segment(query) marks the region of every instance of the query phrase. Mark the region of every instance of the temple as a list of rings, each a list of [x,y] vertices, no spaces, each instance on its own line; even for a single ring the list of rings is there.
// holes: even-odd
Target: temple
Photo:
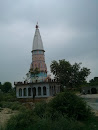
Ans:
[[[27,76],[24,82],[14,82],[14,84],[16,88],[16,94],[17,98],[43,98],[52,96],[60,92],[60,87],[59,82],[54,79],[51,79],[50,75],[47,75],[47,67],[45,61],[45,51],[43,45],[43,44],[39,30],[39,28],[38,23],[36,26],[35,33],[33,41],[32,54],[32,60],[29,71],[26,75]]]

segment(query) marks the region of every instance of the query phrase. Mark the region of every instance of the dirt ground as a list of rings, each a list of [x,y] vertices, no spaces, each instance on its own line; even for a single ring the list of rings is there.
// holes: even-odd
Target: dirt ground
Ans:
[[[91,107],[93,112],[94,112],[97,117],[98,115],[98,94],[90,94],[82,95],[84,94],[80,95],[82,94],[77,95],[83,98],[87,101],[87,104]]]
[[[95,99],[96,98],[97,99],[98,98],[98,94],[85,94],[87,95],[80,94],[76,94],[79,96],[83,98],[88,98]]]
[[[11,116],[17,114],[19,112],[17,111],[12,111],[11,109],[7,108],[2,108],[4,109],[0,109],[0,127],[5,127],[5,125],[8,120],[8,118],[9,120]]]

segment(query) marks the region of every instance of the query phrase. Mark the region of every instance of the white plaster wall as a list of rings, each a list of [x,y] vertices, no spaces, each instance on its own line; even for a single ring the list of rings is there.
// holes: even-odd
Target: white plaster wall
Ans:
[[[16,97],[19,98],[33,98],[33,93],[32,88],[34,88],[35,86],[36,90],[36,94],[35,98],[48,97],[50,96],[49,88],[49,84],[47,83],[43,83],[45,84],[41,84],[27,85],[20,85],[16,87]],[[43,95],[43,89],[44,85],[46,88],[46,95]],[[26,88],[27,95],[25,96],[23,96],[24,94],[23,93],[23,89]],[[38,87],[41,87],[41,95],[38,95]],[[28,96],[28,88],[31,88],[31,96]],[[19,91],[20,87],[22,90],[22,96],[20,96],[19,95]]]
[[[31,96],[28,96],[28,88],[32,88],[28,85],[20,85],[16,87],[16,97],[19,98],[32,98],[33,97],[32,90],[31,92]],[[26,89],[27,95],[25,96],[23,96],[24,95],[23,90],[25,87]],[[19,91],[20,87],[22,90],[22,96],[20,96],[19,95]]]

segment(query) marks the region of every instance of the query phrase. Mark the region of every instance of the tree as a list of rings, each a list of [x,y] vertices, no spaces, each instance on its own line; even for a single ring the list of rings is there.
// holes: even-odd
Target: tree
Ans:
[[[32,71],[31,70],[31,74],[35,75],[34,76],[34,77],[39,74],[39,70],[40,69],[36,68]]]
[[[5,82],[3,85],[1,90],[6,93],[9,92],[12,88],[12,84],[9,82]]]
[[[38,78],[38,75],[40,72],[38,68],[37,68],[30,70],[31,75],[35,78],[33,79]]]
[[[77,120],[87,120],[93,113],[91,111],[90,107],[87,107],[87,105],[85,101],[81,98],[73,93],[66,91],[61,93],[60,93],[51,100],[50,99],[49,105],[48,103],[49,108],[48,110],[51,116],[49,117],[55,118],[55,113],[58,113],[64,116],[64,115],[68,115],[66,116],[71,117]]]
[[[89,81],[89,82],[91,86],[95,86],[98,85],[98,77],[94,77],[94,78]]]
[[[86,79],[87,77],[90,73],[90,69],[84,68],[86,67],[81,68],[81,63],[77,64],[79,63],[75,63],[72,65],[68,62],[70,61],[61,60],[60,59],[58,63],[57,61],[52,61],[51,66],[50,64],[51,72],[55,75],[55,79],[58,79],[61,84],[61,86],[72,87],[70,88],[74,87],[78,87],[82,84],[86,82]]]
[[[0,81],[0,90],[2,87],[2,85]]]

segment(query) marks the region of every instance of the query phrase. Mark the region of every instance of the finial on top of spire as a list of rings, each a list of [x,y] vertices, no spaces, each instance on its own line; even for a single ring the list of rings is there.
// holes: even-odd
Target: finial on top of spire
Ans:
[[[37,21],[36,28],[37,30],[39,26],[38,27],[38,23]]]

